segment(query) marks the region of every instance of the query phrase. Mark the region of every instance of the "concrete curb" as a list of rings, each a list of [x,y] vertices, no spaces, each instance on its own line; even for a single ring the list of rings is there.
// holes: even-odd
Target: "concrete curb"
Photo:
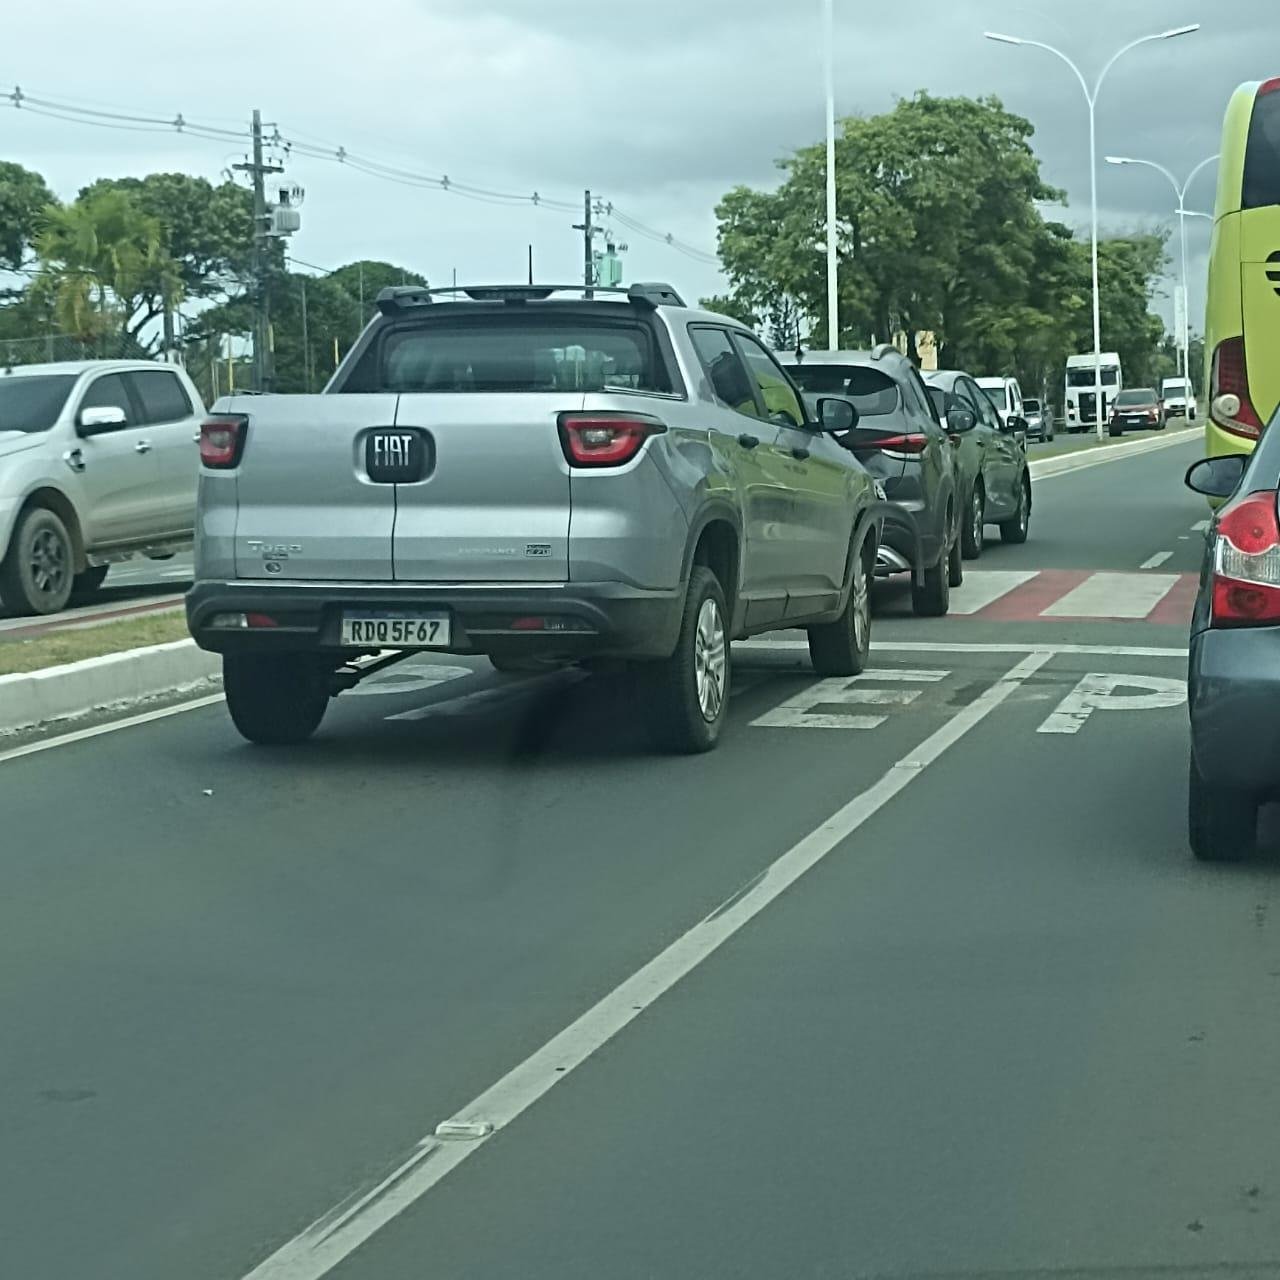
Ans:
[[[1033,481],[1072,472],[1138,455],[1171,447],[1203,435],[1203,427],[1194,427],[1164,434],[1158,438],[1152,438],[1083,450],[1062,456],[1031,460],[1028,465]]]
[[[220,656],[198,649],[190,639],[97,657],[33,672],[0,676],[0,735],[10,734],[49,722],[132,705],[140,701],[209,684],[220,675]]]

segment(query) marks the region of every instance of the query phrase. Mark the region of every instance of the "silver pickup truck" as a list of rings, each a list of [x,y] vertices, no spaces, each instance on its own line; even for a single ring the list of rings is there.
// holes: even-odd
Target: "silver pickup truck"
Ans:
[[[11,612],[45,614],[63,609],[74,594],[82,599],[101,586],[113,562],[140,555],[165,559],[192,542],[198,467],[196,440],[205,409],[195,388],[181,367],[140,361],[95,361],[0,368],[0,601]]]
[[[715,745],[725,716],[732,639],[779,627],[806,627],[814,665],[825,674],[856,674],[865,662],[871,630],[868,589],[883,514],[871,477],[835,436],[856,426],[856,409],[845,399],[824,401],[825,424],[811,420],[791,380],[764,345],[733,319],[686,308],[668,285],[635,285],[625,292],[521,286],[442,290],[407,287],[382,291],[378,313],[322,394],[220,399],[203,429],[195,582],[186,602],[191,632],[201,646],[224,654],[225,693],[236,727],[253,742],[299,742],[317,729],[329,697],[368,674],[367,655],[425,650],[487,655],[500,670],[606,663],[631,668],[657,739],[672,750],[697,751]]]

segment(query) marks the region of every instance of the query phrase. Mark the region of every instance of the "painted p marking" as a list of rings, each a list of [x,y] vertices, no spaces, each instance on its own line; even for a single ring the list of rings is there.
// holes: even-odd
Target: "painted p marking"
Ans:
[[[1084,676],[1036,731],[1042,733],[1076,734],[1095,710],[1141,711],[1178,706],[1187,700],[1185,680],[1141,675],[1090,673]],[[1117,693],[1121,689],[1142,690],[1138,693]]]

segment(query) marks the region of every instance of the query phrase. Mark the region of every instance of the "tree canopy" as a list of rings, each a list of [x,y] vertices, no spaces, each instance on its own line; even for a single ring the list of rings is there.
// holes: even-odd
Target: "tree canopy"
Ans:
[[[47,210],[57,203],[42,176],[13,162],[0,161],[0,270],[18,270],[28,265],[33,244]]]
[[[836,141],[837,241],[840,263],[838,345],[855,347],[930,330],[938,340],[940,365],[986,371],[1017,370],[1029,386],[1056,379],[1067,352],[1092,348],[1088,250],[1064,226],[1044,219],[1038,205],[1062,198],[1041,179],[1029,121],[1006,110],[998,99],[938,98],[922,91],[884,114],[842,120]],[[825,146],[804,147],[779,162],[785,179],[773,192],[737,186],[718,204],[719,252],[732,292],[707,304],[767,329],[776,346],[791,346],[800,315],[808,318],[807,341],[826,346]],[[1163,243],[1151,236],[1111,239],[1101,249],[1105,346],[1120,350],[1126,364],[1151,358],[1162,328],[1146,309],[1163,257]]]

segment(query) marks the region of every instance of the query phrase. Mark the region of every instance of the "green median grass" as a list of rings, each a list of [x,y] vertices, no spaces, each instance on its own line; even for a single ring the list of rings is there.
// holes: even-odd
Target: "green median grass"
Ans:
[[[1112,446],[1135,440],[1161,438],[1171,430],[1178,431],[1184,428],[1173,423],[1165,431],[1149,430],[1128,430],[1118,437],[1105,437],[1100,441],[1095,432],[1071,435],[1058,435],[1049,443],[1029,442],[1028,457],[1033,460],[1054,457],[1086,450]]]
[[[48,632],[34,637],[5,641],[0,632],[0,675],[25,673],[137,648],[185,639],[189,637],[183,612],[176,610],[71,630]]]

